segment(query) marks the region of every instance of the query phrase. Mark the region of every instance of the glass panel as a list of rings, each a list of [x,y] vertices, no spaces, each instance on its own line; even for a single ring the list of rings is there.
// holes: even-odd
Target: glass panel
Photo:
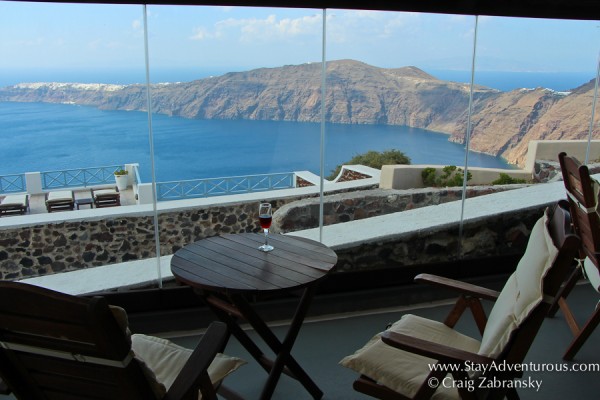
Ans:
[[[383,170],[372,173],[376,183],[389,191],[355,192],[355,204],[341,215],[339,205],[328,208],[334,216],[325,215],[325,220],[338,222],[383,214],[393,214],[387,219],[380,219],[356,228],[356,240],[372,240],[380,236],[405,235],[408,245],[393,243],[388,251],[377,249],[371,258],[357,253],[356,258],[369,259],[370,267],[407,266],[417,263],[439,262],[455,255],[458,248],[458,232],[445,232],[426,241],[418,238],[418,232],[436,230],[438,225],[459,221],[460,207],[449,206],[439,210],[443,217],[428,215],[425,206],[461,200],[462,180],[453,173],[444,178],[445,166],[462,167],[465,159],[465,146],[449,140],[451,131],[466,118],[469,100],[469,83],[455,82],[455,71],[469,71],[472,61],[474,17],[395,12],[328,10],[327,29],[327,119],[326,170],[335,171],[330,178],[337,176],[336,166],[343,164],[371,165],[378,169],[384,164]],[[506,165],[500,158],[479,155],[475,161],[480,165],[489,166]],[[393,156],[378,163],[376,153]],[[446,190],[434,187],[455,186]]]
[[[161,254],[168,255],[184,245],[204,237],[233,232],[259,231],[258,207],[261,200],[272,201],[275,212],[291,199],[280,200],[280,190],[296,186],[300,174],[313,185],[313,193],[317,193],[319,167],[320,103],[321,10],[226,7],[150,6],[148,12],[150,63],[151,71],[157,193],[161,208],[189,206],[187,210],[161,213]]]
[[[13,252],[0,261],[1,277],[9,279],[32,275],[47,274],[150,257],[153,252],[153,238],[140,233],[152,228],[152,224],[133,219],[126,221],[119,217],[137,203],[132,186],[136,179],[135,164],[148,165],[148,145],[147,115],[144,111],[146,94],[143,86],[131,84],[144,82],[144,50],[141,26],[141,6],[9,2],[0,2],[0,110],[0,176],[21,175],[23,180],[11,180],[8,185],[3,177],[0,188],[20,186],[16,192],[29,194],[29,208],[22,220],[2,218],[2,224],[10,225],[12,221],[32,226],[5,230],[3,236],[26,238],[5,251]],[[129,172],[127,188],[94,204],[92,190],[116,188],[116,181],[113,172],[126,166]],[[108,209],[103,213],[96,207],[118,204],[116,194],[122,207]],[[35,224],[50,222],[47,230],[40,230]],[[77,287],[79,283],[71,283],[73,291]]]
[[[592,106],[598,42],[597,21],[563,21],[536,19],[480,17],[476,51],[475,92],[483,94],[475,97],[471,119],[471,138],[468,147],[474,151],[501,157],[511,164],[512,170],[492,171],[491,176],[481,175],[485,171],[478,171],[469,158],[469,170],[473,175],[472,183],[494,185],[492,191],[505,191],[524,187],[518,182],[535,185],[515,193],[506,193],[506,197],[496,197],[495,201],[472,203],[478,206],[465,207],[465,216],[507,212],[506,216],[489,220],[489,230],[479,233],[480,238],[496,236],[489,247],[490,256],[520,253],[525,247],[527,233],[522,231],[524,226],[530,228],[541,215],[545,202],[550,203],[558,199],[551,187],[543,188],[540,184],[559,180],[561,173],[557,154],[564,151],[581,159],[585,159]],[[485,249],[485,245],[479,244],[476,236],[465,233],[463,248],[466,254],[470,247],[472,255]],[[463,142],[465,128],[459,124],[452,136],[453,141]],[[600,149],[596,147],[592,154],[600,155]],[[469,189],[468,198],[476,194]]]
[[[473,117],[473,132],[470,145],[471,149],[503,157],[516,167],[527,168],[527,157],[534,157],[528,151],[530,143],[535,140],[582,140],[588,137],[590,116],[597,62],[598,40],[597,21],[576,21],[488,17],[480,17],[475,78],[478,84],[498,90],[475,105]],[[556,160],[560,147],[538,156],[537,160]]]

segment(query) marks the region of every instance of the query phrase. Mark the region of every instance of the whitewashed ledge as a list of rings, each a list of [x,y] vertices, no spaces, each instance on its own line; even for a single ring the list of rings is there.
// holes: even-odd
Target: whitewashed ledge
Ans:
[[[456,224],[460,217],[461,201],[448,203],[338,224],[323,227],[323,243],[335,250],[350,248],[374,241],[387,241],[405,235]],[[21,281],[63,292],[78,295],[123,288],[135,288],[156,282],[157,272],[157,259],[146,259],[38,277],[25,279]],[[526,209],[557,201],[566,198],[563,181],[533,186],[467,199],[464,218],[466,222],[479,220],[488,216]],[[317,228],[289,233],[291,235],[319,241],[320,229]],[[171,256],[160,257],[161,277],[169,279],[173,278],[170,268]]]
[[[320,241],[335,250],[339,250],[356,247],[362,244],[377,241],[391,241],[398,237],[442,227],[455,225],[460,219],[461,207],[461,201],[457,201],[426,207],[322,227],[322,239],[319,228],[310,229],[302,231],[290,232],[289,235]],[[479,220],[488,216],[527,209],[566,198],[563,181],[551,183],[534,185],[525,188],[512,190],[466,199],[464,210],[464,219],[466,223]]]
[[[158,268],[156,257],[151,259],[139,260],[66,272],[24,279],[20,281],[26,283],[55,290],[61,292],[74,295],[81,295],[98,292],[119,289],[133,289],[149,285],[157,282]],[[163,279],[174,279],[170,269],[170,263],[172,255],[160,257],[160,271]]]

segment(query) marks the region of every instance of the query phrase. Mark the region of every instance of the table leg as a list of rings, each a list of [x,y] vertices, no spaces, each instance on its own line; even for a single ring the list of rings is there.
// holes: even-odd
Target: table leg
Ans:
[[[296,339],[314,295],[316,287],[312,286],[305,289],[301,299],[284,340],[281,342],[257,313],[252,308],[243,296],[239,295],[231,295],[230,299],[244,317],[253,327],[265,342],[277,356],[274,364],[270,371],[269,377],[261,395],[261,399],[270,399],[281,374],[286,366],[290,370],[291,376],[298,380],[315,399],[320,399],[323,393],[314,382],[293,357],[291,354],[291,350]]]
[[[219,320],[225,323],[228,327],[230,332],[250,354],[263,368],[266,372],[270,372],[274,363],[267,358],[264,354],[240,326],[237,320],[236,315],[238,314],[237,310],[233,310],[231,305],[226,303],[219,298],[209,295],[203,295],[204,299],[209,307],[215,314]]]

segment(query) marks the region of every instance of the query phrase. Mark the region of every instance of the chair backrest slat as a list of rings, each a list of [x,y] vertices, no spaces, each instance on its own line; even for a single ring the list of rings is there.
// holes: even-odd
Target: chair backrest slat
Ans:
[[[591,177],[587,166],[580,163],[575,157],[569,156],[565,153],[560,153],[559,158],[564,184],[567,191],[567,195],[570,206],[573,223],[577,234],[582,238],[581,258],[587,256],[596,266],[600,268],[600,217],[596,211],[597,204],[597,195],[596,191],[600,188],[594,182]]]
[[[0,282],[0,374],[18,398],[35,399],[133,399],[146,400],[156,398],[140,364],[132,358],[130,338],[126,329],[119,324],[105,300],[101,298],[80,298],[21,283],[9,282]]]

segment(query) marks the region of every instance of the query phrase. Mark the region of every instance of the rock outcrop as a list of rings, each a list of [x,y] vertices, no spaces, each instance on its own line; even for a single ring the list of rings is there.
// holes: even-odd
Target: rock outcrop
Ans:
[[[452,141],[463,143],[468,124],[469,84],[440,80],[415,67],[383,69],[352,60],[328,61],[325,105],[326,121],[335,123],[404,125],[447,133]],[[264,68],[243,72],[235,72],[185,83],[156,84],[151,86],[153,112],[167,115],[201,119],[241,119],[316,122],[321,119],[321,63],[310,63],[276,68]],[[593,80],[568,93],[559,93],[545,88],[523,89],[505,92],[481,86],[474,86],[471,143],[472,150],[506,158],[510,163],[523,164],[529,140],[538,139],[581,139],[588,135],[594,88]],[[146,87],[142,85],[121,85],[58,83],[25,83],[0,89],[0,101],[69,103],[92,106],[108,110],[134,110],[145,111],[147,107]],[[600,132],[594,132],[594,138],[600,137]]]

